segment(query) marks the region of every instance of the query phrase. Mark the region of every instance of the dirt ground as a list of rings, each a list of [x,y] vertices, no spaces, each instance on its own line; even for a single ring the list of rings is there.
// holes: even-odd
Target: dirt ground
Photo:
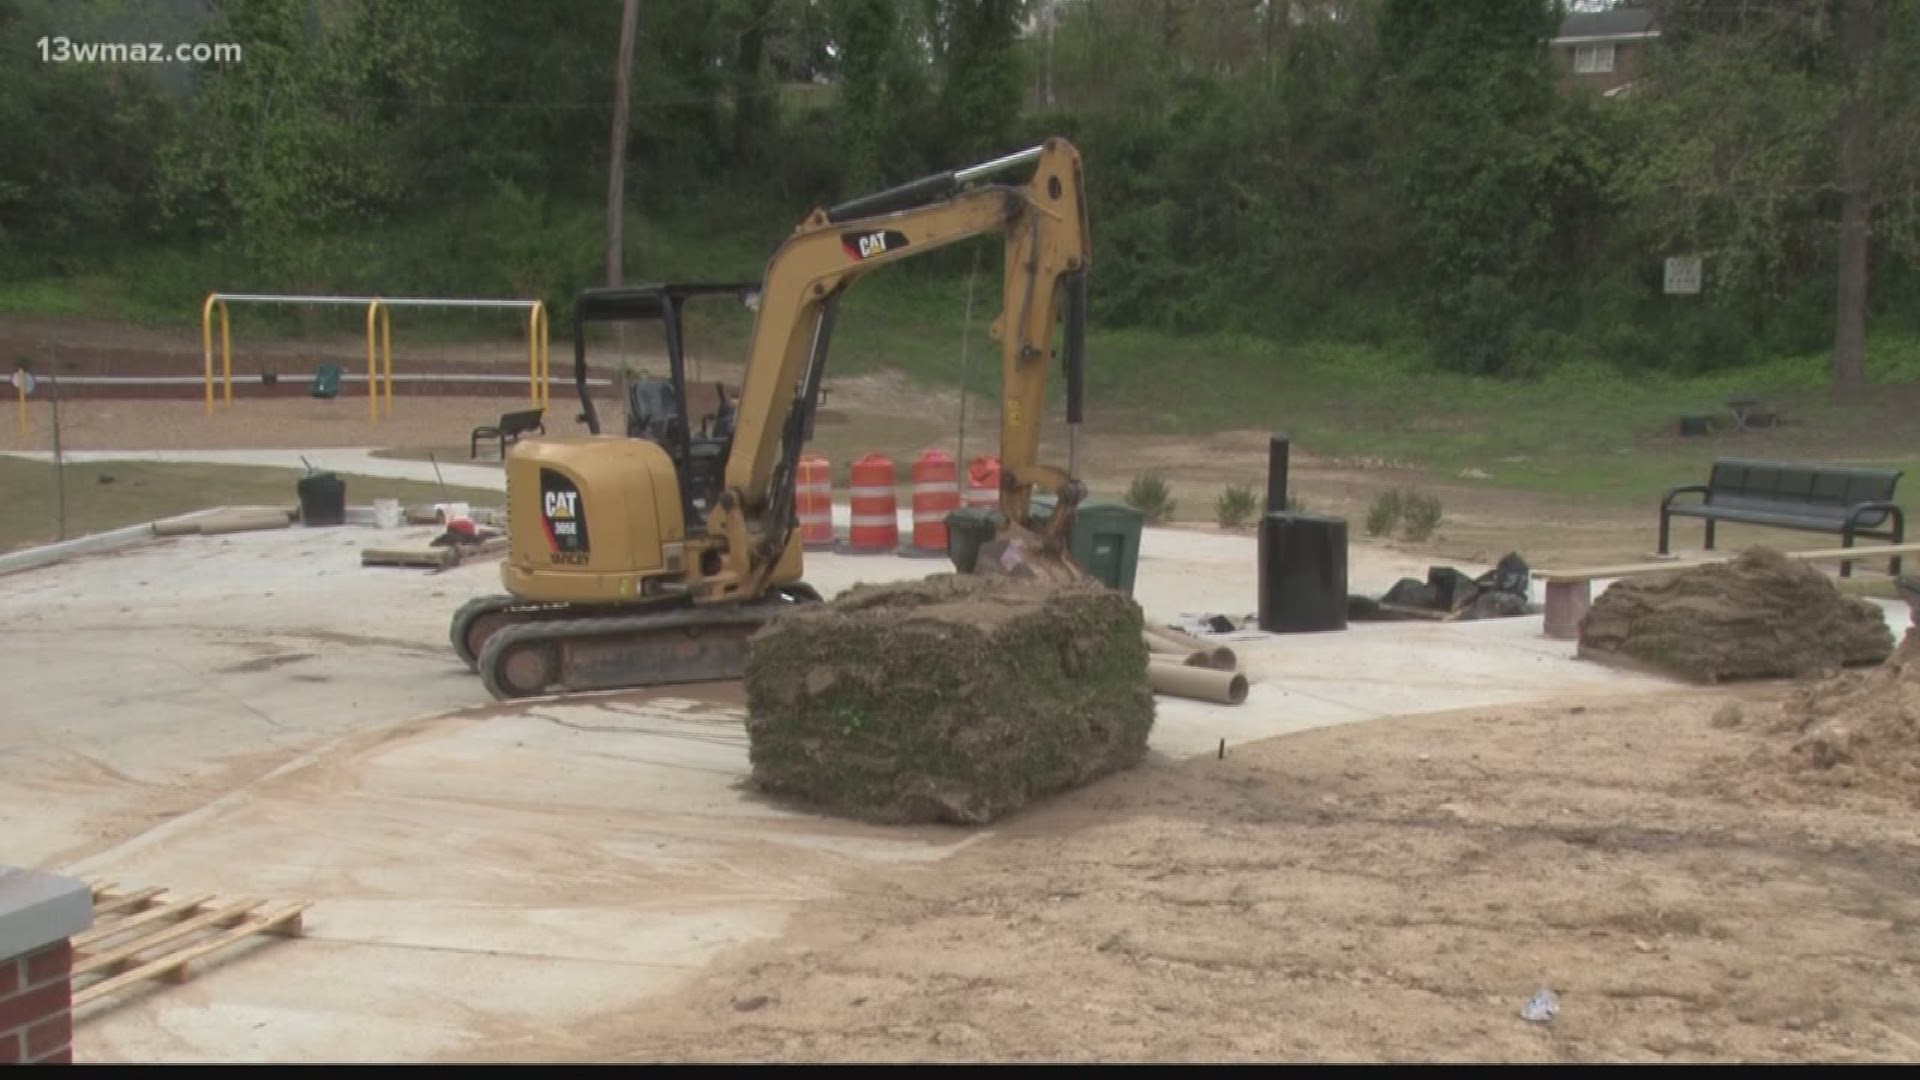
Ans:
[[[1785,688],[1775,684],[1734,692],[1682,692],[1393,719],[1286,736],[1178,765],[1161,764],[1112,778],[1015,819],[984,841],[936,865],[893,867],[858,882],[853,900],[812,907],[775,944],[745,949],[664,1008],[582,1028],[583,1050],[634,1059],[1086,1059],[1909,1060],[1920,1054],[1920,833],[1905,800],[1829,787],[1743,783],[1780,737],[1757,723],[1717,728],[1710,718],[1731,698],[1756,717],[1775,707]],[[1560,1013],[1550,1024],[1523,1021],[1519,1009],[1541,987],[1557,993]]]

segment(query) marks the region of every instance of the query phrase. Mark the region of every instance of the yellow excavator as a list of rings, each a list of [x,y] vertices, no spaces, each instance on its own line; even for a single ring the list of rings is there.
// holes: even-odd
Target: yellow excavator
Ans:
[[[866,273],[984,233],[1004,234],[1003,307],[990,329],[1002,352],[1000,508],[977,562],[982,571],[1055,579],[1078,576],[1060,542],[1085,489],[1070,473],[1082,406],[1089,236],[1080,156],[1069,142],[1057,139],[968,168],[937,174],[810,214],[773,255],[759,283],[669,284],[584,291],[574,305],[574,375],[588,434],[519,441],[506,461],[510,547],[501,575],[507,594],[473,599],[456,612],[449,632],[453,646],[497,698],[735,678],[744,670],[746,636],[786,607],[820,599],[802,578],[802,553],[794,502],[797,463],[812,426],[839,299]],[[758,307],[737,406],[724,395],[696,429],[689,414],[682,313],[688,304],[719,297]],[[621,319],[661,321],[671,379],[646,383],[630,395],[627,435],[603,434],[588,388],[585,344],[589,323]],[[1057,323],[1062,323],[1070,468],[1039,463],[1039,436]],[[1043,530],[1029,516],[1035,490],[1053,493],[1056,505]],[[1032,166],[1024,183],[996,179]]]

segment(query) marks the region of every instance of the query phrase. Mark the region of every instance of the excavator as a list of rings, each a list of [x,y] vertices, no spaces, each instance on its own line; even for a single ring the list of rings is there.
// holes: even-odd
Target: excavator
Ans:
[[[747,636],[784,609],[821,599],[804,581],[794,496],[799,457],[812,429],[839,301],[858,279],[876,270],[967,239],[997,232],[1004,236],[1003,304],[989,331],[1001,350],[1001,501],[976,562],[977,571],[1058,580],[1081,576],[1061,542],[1085,489],[1071,474],[1081,415],[1090,241],[1080,156],[1067,140],[1052,137],[1042,144],[967,168],[943,172],[810,213],[773,255],[760,282],[667,284],[585,290],[573,312],[574,377],[588,434],[520,440],[506,461],[509,547],[501,572],[505,593],[471,600],[456,612],[449,631],[453,648],[496,698],[737,678],[744,672]],[[690,303],[731,299],[757,309],[740,394],[694,424],[688,412],[683,313]],[[670,374],[631,393],[626,435],[603,434],[587,382],[586,345],[590,323],[659,320]],[[1039,437],[1057,324],[1061,324],[1069,442],[1068,469],[1039,462]],[[1043,528],[1030,515],[1036,492],[1055,498]],[[1023,183],[1005,179],[1031,166]]]

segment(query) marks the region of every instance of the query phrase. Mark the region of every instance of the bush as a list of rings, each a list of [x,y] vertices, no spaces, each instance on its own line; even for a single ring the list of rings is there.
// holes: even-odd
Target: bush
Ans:
[[[1216,522],[1223,527],[1233,529],[1245,527],[1255,515],[1257,510],[1257,500],[1251,488],[1243,485],[1229,485],[1217,499],[1215,507]],[[1292,499],[1288,505],[1292,508]]]
[[[1148,523],[1161,523],[1171,519],[1175,506],[1170,497],[1170,490],[1164,478],[1157,473],[1150,472],[1135,476],[1125,495],[1125,502],[1142,511]]]
[[[1379,537],[1391,534],[1400,522],[1403,512],[1401,492],[1397,489],[1389,489],[1378,494],[1370,505],[1365,521],[1368,536]]]
[[[1401,515],[1404,527],[1403,536],[1410,541],[1423,541],[1432,535],[1442,518],[1442,504],[1436,496],[1417,492],[1407,492],[1401,499]]]

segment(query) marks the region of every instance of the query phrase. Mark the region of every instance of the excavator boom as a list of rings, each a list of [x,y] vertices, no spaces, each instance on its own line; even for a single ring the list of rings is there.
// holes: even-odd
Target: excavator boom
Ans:
[[[1035,485],[1072,499],[1069,471],[1038,462],[1039,439],[1056,325],[1065,310],[1069,425],[1080,419],[1086,272],[1091,258],[1080,156],[1066,140],[1050,139],[1044,144],[967,169],[943,173],[811,214],[773,256],[766,269],[726,477],[726,491],[709,518],[708,535],[726,539],[726,551],[694,587],[716,601],[757,596],[767,585],[766,573],[789,538],[792,473],[806,424],[793,422],[795,409],[811,407],[840,295],[866,273],[976,236],[1005,233],[1002,308],[990,331],[1000,344],[1002,376],[1001,427],[1002,511],[1013,524],[1024,524]],[[1031,163],[1034,173],[1022,184],[985,183],[986,178]]]

